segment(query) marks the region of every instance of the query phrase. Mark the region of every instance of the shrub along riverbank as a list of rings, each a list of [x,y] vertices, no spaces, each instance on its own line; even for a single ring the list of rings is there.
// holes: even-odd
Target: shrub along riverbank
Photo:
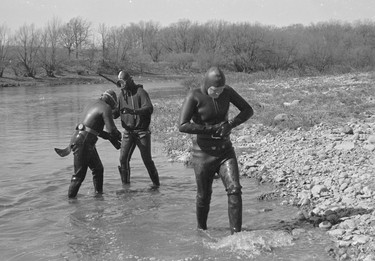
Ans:
[[[260,183],[273,183],[274,192],[264,195],[259,195],[259,200],[283,199],[283,204],[291,204],[299,207],[300,211],[296,219],[312,223],[330,235],[336,247],[326,249],[338,260],[375,260],[375,162],[375,73],[358,73],[341,75],[297,78],[255,79],[241,75],[227,75],[227,82],[248,100],[254,108],[256,114],[250,120],[232,131],[232,140],[237,152],[242,176],[256,179]],[[178,115],[183,98],[165,98],[154,99],[156,109],[153,117],[152,130],[155,138],[163,141],[170,159],[190,164],[190,149],[192,136],[178,132]],[[236,109],[231,109],[230,118],[237,113]],[[302,233],[296,230],[291,233]],[[194,85],[194,80],[188,83]]]

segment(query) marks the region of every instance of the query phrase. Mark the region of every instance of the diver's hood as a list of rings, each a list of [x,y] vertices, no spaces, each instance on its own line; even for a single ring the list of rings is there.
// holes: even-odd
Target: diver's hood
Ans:
[[[207,72],[205,75],[204,81],[202,86],[201,87],[201,91],[206,94],[208,93],[208,88],[212,86],[216,87],[220,87],[225,86],[225,78],[224,74],[219,68],[215,67],[211,67]]]
[[[102,92],[101,99],[104,101],[113,109],[117,107],[118,105],[117,101],[117,97],[116,93],[113,90],[109,89],[111,90],[106,90],[103,94]]]

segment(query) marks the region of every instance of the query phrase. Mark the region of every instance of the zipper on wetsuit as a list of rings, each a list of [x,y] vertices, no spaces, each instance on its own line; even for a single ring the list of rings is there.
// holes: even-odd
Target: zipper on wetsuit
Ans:
[[[219,110],[218,106],[214,98],[212,98],[212,100],[214,105],[216,116],[218,114]]]
[[[134,96],[130,95],[132,103],[133,109],[134,112],[135,110],[135,109],[133,97]],[[136,120],[136,116],[134,113],[133,116],[134,120]]]

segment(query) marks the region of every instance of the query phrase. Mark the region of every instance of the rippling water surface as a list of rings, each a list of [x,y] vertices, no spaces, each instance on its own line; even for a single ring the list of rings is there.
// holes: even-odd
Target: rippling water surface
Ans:
[[[137,148],[131,162],[132,170],[131,185],[123,187],[117,169],[119,153],[108,141],[98,140],[97,148],[105,168],[104,196],[95,198],[90,171],[80,189],[77,200],[68,200],[67,192],[73,170],[72,155],[62,158],[53,151],[54,147],[63,148],[67,146],[75,124],[79,121],[80,113],[89,100],[96,98],[105,90],[113,86],[97,85],[82,85],[78,86],[0,88],[0,220],[0,260],[236,260],[330,260],[323,249],[331,242],[323,233],[305,224],[296,226],[294,218],[296,209],[280,205],[278,201],[258,202],[255,197],[268,189],[255,184],[251,179],[242,178],[244,211],[243,216],[243,232],[231,236],[228,229],[227,200],[221,181],[215,180],[210,213],[208,223],[209,229],[205,232],[196,230],[195,209],[195,183],[193,170],[177,163],[170,163],[164,155],[160,144],[153,142],[153,156],[159,172],[162,186],[156,191],[150,189],[150,182]],[[297,227],[301,232],[297,237],[290,234],[290,227]],[[144,85],[153,100],[153,90],[159,86]]]

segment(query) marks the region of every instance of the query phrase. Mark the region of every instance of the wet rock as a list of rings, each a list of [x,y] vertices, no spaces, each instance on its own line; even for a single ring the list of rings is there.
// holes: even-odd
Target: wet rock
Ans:
[[[349,219],[347,220],[346,220],[343,222],[339,224],[339,228],[346,229],[346,230],[351,229],[355,229],[357,227],[355,221],[354,221],[350,219]]]
[[[363,145],[363,147],[364,149],[373,152],[371,151],[375,151],[375,144],[367,144]]]
[[[345,125],[347,126],[342,127],[341,132],[345,134],[354,134],[353,128],[349,127],[351,126]]]
[[[344,236],[345,230],[343,229],[334,229],[327,232],[330,236],[332,236],[338,238],[340,238],[343,234]]]
[[[294,237],[298,237],[300,235],[307,232],[305,231],[307,230],[300,228],[295,228],[297,229],[293,229],[291,233]]]
[[[288,107],[293,107],[297,105],[302,101],[298,100],[294,100],[291,102],[285,102],[284,101],[283,106]]]
[[[322,192],[325,192],[329,190],[323,185],[318,185],[314,186],[311,190],[311,194],[312,192],[313,197],[319,197]]]
[[[354,235],[352,239],[353,243],[352,244],[354,245],[363,244],[367,243],[370,239],[370,237],[366,235]]]
[[[324,221],[319,224],[319,228],[327,230],[331,228],[332,226],[332,224],[328,221]]]
[[[290,115],[286,114],[282,113],[284,114],[279,114],[274,117],[273,121],[274,125],[276,125],[282,122],[288,121],[289,120],[289,116]]]
[[[367,140],[367,142],[371,144],[375,144],[375,135],[370,135]]]

